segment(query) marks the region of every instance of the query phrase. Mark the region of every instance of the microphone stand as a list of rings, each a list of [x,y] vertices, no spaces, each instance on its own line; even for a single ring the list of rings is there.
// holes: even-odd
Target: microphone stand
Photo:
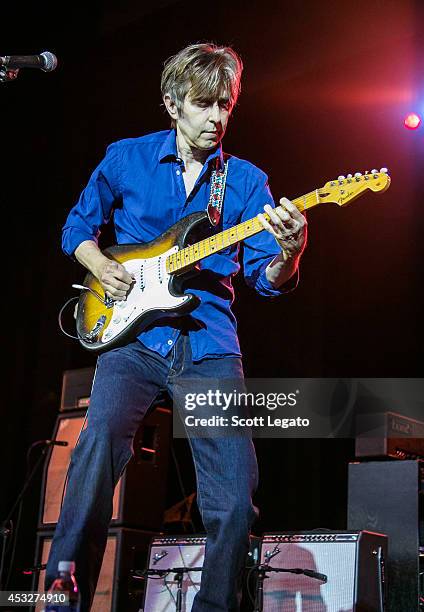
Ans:
[[[142,572],[142,577],[152,575],[165,576],[170,573],[175,573],[175,579],[177,583],[177,592],[175,600],[175,608],[176,612],[182,612],[182,585],[183,581],[184,573],[195,572],[200,572],[204,569],[201,567],[174,567],[176,568],[158,569],[147,569]],[[134,574],[133,572],[133,577],[138,578]]]
[[[176,612],[181,612],[182,608],[182,587],[184,572],[179,570],[180,571],[177,571],[175,575],[175,579],[177,582],[176,609]]]
[[[0,562],[0,590],[3,590],[4,585],[3,584],[3,575],[5,563],[7,544],[7,542],[12,530],[9,525],[12,517],[16,509],[23,498],[26,491],[31,483],[33,478],[42,462],[51,442],[46,440],[45,445],[39,457],[35,463],[32,469],[26,478],[23,486],[11,509],[6,518],[1,524],[0,531],[0,535],[2,536],[3,540]]]
[[[256,567],[258,574],[256,586],[256,591],[254,607],[254,612],[263,612],[263,584],[265,579],[270,578],[267,575],[268,572],[282,572],[300,574],[304,574],[316,579],[322,580],[323,582],[327,582],[327,577],[312,570],[297,568],[278,568],[272,567],[267,564],[262,564]]]
[[[254,607],[254,612],[263,612],[263,586],[264,580],[268,578],[266,571],[265,566],[259,566],[256,587],[256,591]]]

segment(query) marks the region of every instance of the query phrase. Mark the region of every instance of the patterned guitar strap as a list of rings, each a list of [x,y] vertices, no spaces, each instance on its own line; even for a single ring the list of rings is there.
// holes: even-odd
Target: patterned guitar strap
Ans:
[[[223,171],[218,170],[219,159],[217,159],[216,167],[213,171],[211,177],[211,181],[210,196],[207,208],[207,212],[209,220],[212,226],[217,226],[220,220],[223,202],[224,198],[226,181],[228,168],[228,160],[225,161]]]

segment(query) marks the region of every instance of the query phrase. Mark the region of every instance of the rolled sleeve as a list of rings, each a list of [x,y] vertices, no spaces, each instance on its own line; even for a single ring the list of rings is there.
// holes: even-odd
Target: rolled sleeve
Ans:
[[[289,293],[294,290],[295,290],[298,285],[299,281],[299,269],[297,268],[295,273],[293,274],[291,278],[278,288],[276,288],[271,284],[266,275],[266,266],[273,260],[269,260],[268,264],[265,265],[262,271],[258,276],[255,288],[257,292],[261,295],[269,297],[277,297],[283,294]]]
[[[268,231],[263,231],[244,240],[243,247],[243,271],[246,283],[261,295],[267,297],[276,297],[294,290],[298,284],[299,274],[298,270],[281,288],[274,288],[265,275],[268,264],[282,251],[274,238]],[[269,204],[276,207],[269,187],[267,175],[253,165],[246,183],[246,203],[242,218],[242,222],[250,219],[263,212],[264,204]]]
[[[108,222],[111,216],[114,204],[121,197],[120,180],[120,160],[118,143],[113,143],[108,147],[105,157],[93,172],[86,187],[82,192],[78,201],[69,213],[62,231],[62,249],[68,255],[72,257],[76,249],[84,240],[92,240],[97,242],[101,226]]]

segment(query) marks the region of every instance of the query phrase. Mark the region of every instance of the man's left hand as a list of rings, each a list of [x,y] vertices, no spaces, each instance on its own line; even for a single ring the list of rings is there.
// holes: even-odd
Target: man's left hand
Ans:
[[[281,198],[279,207],[274,208],[267,204],[264,206],[264,210],[270,218],[268,222],[262,213],[257,216],[260,222],[265,229],[274,236],[284,253],[285,259],[295,259],[300,257],[306,245],[307,237],[307,222],[305,217],[296,207],[291,201],[286,198]]]

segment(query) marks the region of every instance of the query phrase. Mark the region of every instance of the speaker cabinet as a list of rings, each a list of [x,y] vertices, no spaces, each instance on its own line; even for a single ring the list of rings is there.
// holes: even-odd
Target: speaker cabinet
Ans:
[[[166,500],[166,488],[172,420],[170,410],[157,406],[143,421],[135,437],[133,444],[134,455],[128,464],[115,490],[113,508],[112,526],[122,525],[156,531],[161,529]],[[59,412],[53,436],[54,439],[68,442],[68,446],[53,446],[47,456],[44,470],[39,528],[53,528],[58,521],[70,458],[84,423],[85,410]]]
[[[72,410],[80,409],[88,407],[95,370],[95,366],[89,367],[63,371],[60,411],[62,412]]]
[[[422,532],[420,541],[420,525],[423,521],[423,503],[424,461],[418,460],[404,460],[400,461],[373,461],[349,464],[348,475],[348,529],[367,529],[381,531],[389,536],[389,548],[387,561],[388,591],[388,612],[414,612],[418,610],[419,600],[419,547],[424,545]]]
[[[387,412],[365,415],[359,415],[357,420],[359,429],[367,434],[357,436],[355,442],[355,458],[373,458],[374,460],[382,458],[403,459],[411,459],[424,458],[424,422],[413,419],[394,412]]]
[[[122,528],[113,528],[109,530],[105,553],[92,607],[94,612],[139,612],[143,597],[143,592],[131,578],[130,571],[135,568],[145,567],[150,542],[154,534],[146,531]],[[49,553],[54,532],[44,531],[38,532],[36,548],[36,565],[47,563]],[[42,570],[34,581],[33,590],[44,591],[45,570]],[[35,607],[35,612],[40,612],[44,607],[40,604]]]
[[[205,554],[206,535],[182,536],[160,536],[152,538],[148,556],[148,569],[159,572],[158,575],[150,574],[147,581],[143,606],[141,612],[175,612],[178,587],[175,571],[161,576],[159,571],[172,568],[202,568]],[[182,573],[181,594],[181,610],[185,612],[191,611],[195,595],[200,588],[201,578],[201,569]],[[260,538],[251,535],[250,542],[250,548],[246,565],[250,565],[258,562],[260,551]],[[244,602],[247,598],[246,592],[244,593]]]
[[[271,612],[383,612],[384,590],[384,560],[387,548],[387,539],[385,535],[362,531],[360,532],[313,532],[291,533],[265,533],[262,538],[261,561],[276,569],[306,569],[327,576],[327,582],[307,575],[287,572],[267,572],[267,577],[263,583],[263,611]]]

